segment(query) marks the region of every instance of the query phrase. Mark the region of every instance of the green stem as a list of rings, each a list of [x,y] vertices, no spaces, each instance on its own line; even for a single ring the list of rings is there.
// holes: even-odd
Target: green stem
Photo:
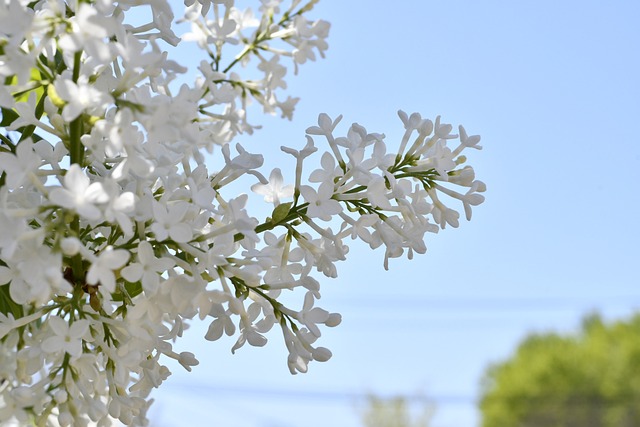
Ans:
[[[70,160],[71,164],[77,164],[82,166],[84,158],[84,147],[81,141],[82,132],[83,124],[82,115],[70,122],[70,129],[69,133],[70,139]]]
[[[254,43],[251,44],[246,46],[243,50],[223,71],[225,74],[236,64],[249,53],[253,50],[255,49],[257,43],[259,43],[264,40],[261,40],[257,39]]]
[[[7,137],[1,134],[0,135],[0,141],[1,141],[10,148],[12,152],[15,152],[16,147],[11,140]]]
[[[83,121],[82,114],[70,123],[69,128],[70,150],[70,163],[82,166],[84,159],[84,146],[82,145],[81,138],[83,130]],[[72,258],[72,265],[73,275],[76,282],[76,286],[84,281],[84,273],[82,265],[82,258],[79,253]],[[77,51],[74,57],[74,65],[72,77],[75,84],[78,81],[80,74],[82,51]],[[71,229],[74,233],[76,237],[80,238],[80,217],[76,215],[71,224]]]
[[[227,73],[231,68],[245,57],[249,53],[259,48],[261,49],[260,44],[271,39],[268,29],[273,23],[273,17],[271,16],[265,30],[262,34],[259,34],[256,38],[250,45],[246,45],[242,52],[236,56],[236,57],[223,71],[223,73]],[[282,27],[289,21],[294,17],[302,12],[309,5],[307,5],[295,14],[291,15],[287,12],[277,24],[277,26]]]
[[[75,53],[74,58],[74,67],[72,77],[74,83],[77,83],[78,80],[80,75],[81,61],[82,55],[82,51],[79,51]]]
[[[75,285],[79,287],[78,285],[84,283],[85,275],[82,263],[82,257],[79,253],[72,257],[72,266],[73,274],[75,281]],[[77,238],[80,238],[80,220],[78,215],[76,215],[73,220],[71,224],[71,229],[75,234]]]
[[[69,138],[70,136],[70,158],[71,164],[78,164],[82,166],[84,158],[84,146],[82,145],[81,138],[83,129],[83,121],[82,114],[70,123]],[[74,60],[73,79],[74,83],[77,83],[80,73],[82,52],[80,51],[75,53]]]
[[[255,229],[256,233],[260,233],[271,230],[280,225],[284,225],[298,218],[301,218],[302,212],[308,205],[308,203],[304,203],[300,205],[292,208],[284,219],[276,223],[270,222],[266,222],[257,226]]]

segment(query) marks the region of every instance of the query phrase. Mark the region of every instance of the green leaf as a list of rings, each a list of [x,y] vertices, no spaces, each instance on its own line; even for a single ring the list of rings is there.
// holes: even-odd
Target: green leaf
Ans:
[[[291,202],[287,202],[289,203],[284,203],[277,206],[273,211],[273,212],[271,216],[272,218],[271,222],[275,224],[277,224],[283,221],[288,215],[290,211],[292,204]]]
[[[1,109],[2,119],[0,122],[0,126],[4,127],[8,126],[20,116],[13,110],[2,107]]]
[[[142,293],[143,289],[140,281],[135,283],[127,283],[125,284],[125,288],[132,299]]]
[[[102,304],[101,305],[101,300],[100,296],[98,292],[97,292],[90,294],[90,305],[95,312],[100,312]]]
[[[7,285],[0,286],[0,312],[6,315],[12,313],[15,319],[20,318],[24,315],[22,306],[14,302],[11,298],[9,290],[9,284],[5,284]]]
[[[39,98],[35,111],[35,116],[39,120],[44,112],[44,102],[46,98],[44,95],[44,89],[42,93],[36,92],[38,94]],[[34,134],[36,127],[35,125],[30,125],[20,129],[22,129],[22,134],[20,138],[20,141],[24,140],[30,137]]]
[[[39,86],[33,89],[27,90],[19,94],[14,95],[16,102],[27,102],[28,99],[31,93],[35,91],[37,103],[35,111],[36,118],[40,119],[44,113],[45,95],[45,85],[40,84]],[[4,108],[1,108],[2,118],[0,122],[0,126],[5,127],[10,125],[20,116],[15,110]],[[21,141],[33,135],[36,126],[30,125],[16,130],[22,133],[20,140]],[[31,70],[31,81],[36,82],[42,82],[42,76],[40,72],[36,67]],[[9,86],[18,79],[14,76],[5,81]]]
[[[16,97],[16,102],[27,102],[31,91],[35,90],[36,95],[38,100],[41,99],[45,92],[45,86],[40,84],[37,88],[25,91]],[[31,81],[38,82],[42,82],[42,76],[40,72],[37,68],[32,68],[30,74]],[[17,81],[17,79],[14,75],[13,82]]]
[[[124,286],[126,291],[131,299],[135,298],[137,296],[142,293],[143,289],[141,283],[137,282],[133,283],[125,282]],[[119,291],[112,294],[113,300],[119,302],[124,300],[124,295]]]

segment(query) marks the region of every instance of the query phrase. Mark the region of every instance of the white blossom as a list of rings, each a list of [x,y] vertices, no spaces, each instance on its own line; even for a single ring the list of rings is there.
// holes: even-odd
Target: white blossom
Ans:
[[[270,175],[268,184],[255,184],[251,187],[252,191],[264,196],[264,201],[268,203],[272,203],[277,207],[280,203],[280,198],[287,198],[293,196],[294,188],[292,185],[283,185],[283,179],[281,171],[279,168],[275,168]]]
[[[23,185],[28,184],[29,177],[42,165],[42,160],[38,154],[33,150],[33,144],[30,139],[26,139],[17,145],[15,155],[4,152],[0,152],[0,170],[6,173],[6,184],[11,191]]]
[[[459,224],[460,206],[470,220],[473,208],[484,201],[485,184],[477,179],[463,150],[479,148],[480,137],[459,127],[459,137],[438,116],[433,122],[417,113],[398,113],[404,133],[400,141],[389,143],[384,135],[354,123],[343,134],[339,127],[342,118],[320,113],[317,124],[308,128],[304,147],[280,147],[295,159],[288,169],[296,174],[293,184],[284,185],[284,164],[271,170],[268,181],[262,173],[264,156],[229,142],[258,130],[248,105],[257,103],[264,113],[291,118],[298,98],[283,94],[300,65],[324,56],[330,25],[325,21],[307,19],[315,1],[261,0],[258,13],[236,7],[234,0],[186,0],[184,18],[192,29],[183,39],[196,42],[202,52],[193,83],[183,76],[188,68],[173,59],[172,47],[181,40],[174,32],[172,4],[168,1],[94,0],[80,2],[6,0],[0,3],[0,62],[2,121],[0,135],[0,291],[3,302],[0,317],[0,419],[17,425],[106,426],[118,422],[133,426],[146,425],[151,389],[161,386],[171,373],[163,362],[171,357],[189,372],[199,362],[194,352],[174,350],[192,320],[209,322],[204,339],[215,342],[225,335],[235,338],[232,353],[244,346],[264,347],[270,330],[279,324],[288,353],[287,362],[291,374],[308,371],[310,363],[330,360],[332,351],[317,344],[325,327],[339,326],[342,316],[317,305],[323,291],[317,276],[335,278],[350,252],[345,241],[360,240],[380,252],[385,269],[393,258],[426,252],[429,233]],[[249,177],[251,190],[270,205],[265,212],[230,184],[244,185]],[[319,168],[308,173],[303,169],[324,143]]]
[[[300,186],[300,192],[309,205],[307,209],[307,215],[311,218],[319,218],[326,221],[329,221],[333,215],[339,214],[343,209],[337,200],[331,199],[334,194],[333,189],[333,184],[330,182],[325,182],[316,190],[309,186]]]
[[[81,169],[77,164],[73,164],[64,176],[62,182],[64,186],[55,188],[49,193],[49,199],[55,204],[65,208],[74,210],[80,215],[90,220],[96,220],[100,218],[102,214],[96,204],[106,203],[109,199],[108,195],[103,188],[102,183],[98,182],[91,183],[90,179]]]
[[[168,258],[155,258],[151,244],[147,241],[139,242],[137,256],[138,262],[127,265],[121,272],[122,276],[128,281],[134,283],[140,280],[143,288],[147,293],[152,294],[156,292],[159,286],[160,280],[160,274],[168,270],[174,266],[174,262]]]
[[[55,316],[48,318],[48,323],[51,329],[54,334],[43,341],[41,345],[44,352],[49,353],[53,353],[61,351],[67,353],[73,357],[79,357],[82,353],[82,339],[88,331],[89,325],[89,321],[85,319],[78,319],[69,324],[65,319]]]
[[[114,249],[110,245],[104,249],[92,263],[87,273],[86,279],[88,284],[97,285],[101,286],[101,292],[115,292],[116,280],[114,271],[125,265],[130,256],[128,251],[120,249]]]

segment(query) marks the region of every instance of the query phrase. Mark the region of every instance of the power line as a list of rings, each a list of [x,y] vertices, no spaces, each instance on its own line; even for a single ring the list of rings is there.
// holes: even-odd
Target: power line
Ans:
[[[389,400],[400,398],[411,404],[461,405],[476,405],[480,402],[478,397],[464,394],[439,394],[429,395],[420,393],[380,395],[368,392],[325,390],[301,390],[232,386],[228,385],[220,386],[191,383],[172,383],[167,383],[168,388],[177,388],[203,398],[214,394],[227,396],[238,395],[260,397],[260,399],[330,401],[348,402],[365,401],[373,397],[383,400]],[[492,395],[487,398],[493,401],[503,401],[513,403],[525,401],[534,404],[559,403],[572,406],[589,406],[598,405],[605,406],[637,403],[640,397],[637,393],[628,393],[611,396],[588,393],[577,390],[571,393],[553,392],[547,393],[543,396],[522,394],[498,396]]]
[[[347,305],[355,308],[359,307],[368,308],[379,306],[390,307],[401,306],[406,309],[421,308],[432,310],[475,309],[508,310],[535,309],[558,309],[575,308],[576,306],[595,305],[601,306],[605,304],[613,305],[634,306],[640,308],[640,295],[593,296],[593,297],[506,297],[442,297],[410,296],[400,297],[396,295],[371,297],[370,295],[362,297],[338,297],[331,299],[332,303]]]
[[[366,400],[372,396],[372,393],[351,391],[303,390],[298,390],[270,388],[264,388],[233,386],[228,385],[222,386],[210,385],[191,383],[176,383],[168,382],[165,387],[181,389],[196,395],[204,397],[208,394],[214,394],[228,396],[232,395],[259,396],[260,398],[277,399],[284,399],[338,401],[357,401]],[[443,395],[429,396],[421,394],[404,394],[400,396],[408,402],[417,403],[437,403],[460,404],[476,404],[476,397],[461,395]],[[391,399],[399,396],[394,394],[393,396],[381,397]]]

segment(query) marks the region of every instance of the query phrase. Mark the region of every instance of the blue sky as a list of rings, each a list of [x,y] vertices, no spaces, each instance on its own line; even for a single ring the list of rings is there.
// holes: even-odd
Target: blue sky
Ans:
[[[278,152],[281,145],[304,146],[304,129],[316,122],[318,113],[343,114],[343,132],[351,121],[386,135],[390,149],[398,144],[403,128],[395,112],[400,109],[464,126],[470,134],[482,134],[483,151],[471,153],[470,163],[487,186],[486,203],[475,209],[472,221],[430,237],[427,254],[410,261],[394,259],[388,272],[382,268],[383,253],[353,242],[349,260],[340,264],[337,280],[323,280],[323,307],[343,314],[343,324],[325,331],[321,342],[335,353],[330,362],[312,364],[308,374],[291,376],[286,366],[286,351],[276,330],[266,348],[243,348],[231,356],[234,338],[213,343],[203,341],[207,325],[195,325],[177,349],[195,351],[201,363],[191,374],[173,366],[174,375],[156,394],[151,416],[156,426],[292,427],[359,426],[358,395],[422,395],[436,404],[433,427],[477,427],[480,419],[475,403],[482,373],[489,363],[506,359],[526,333],[576,330],[584,314],[596,310],[611,318],[625,317],[640,307],[639,273],[640,145],[635,134],[640,112],[640,2],[626,1],[405,1],[389,2],[321,0],[311,16],[332,22],[327,59],[302,66],[299,76],[289,76],[289,94],[302,97],[292,122],[269,117],[259,118],[265,128],[251,137],[238,138],[248,150],[265,154],[265,173],[278,166],[292,182],[292,163]]]

